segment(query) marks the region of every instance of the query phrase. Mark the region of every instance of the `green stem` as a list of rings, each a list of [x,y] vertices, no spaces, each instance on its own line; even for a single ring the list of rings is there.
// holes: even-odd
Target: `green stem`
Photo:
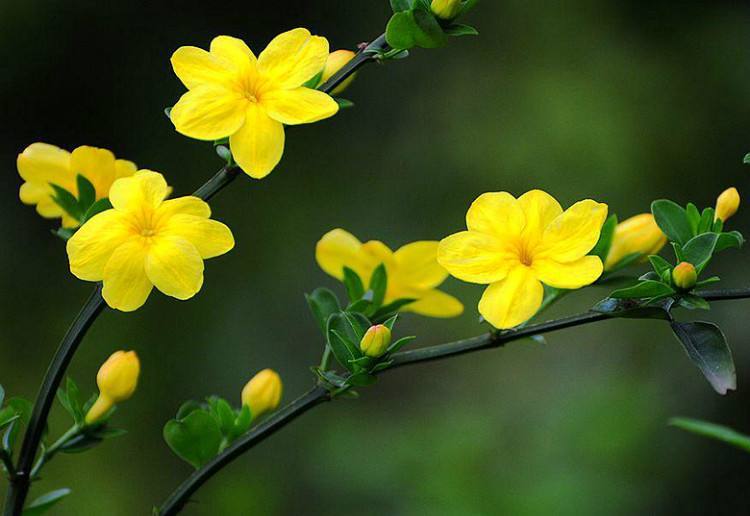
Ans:
[[[39,458],[30,473],[32,481],[36,479],[42,467],[51,460],[63,445],[69,440],[77,435],[82,429],[77,425],[73,425],[48,448],[44,452]]]
[[[331,394],[325,387],[318,385],[280,410],[250,432],[236,441],[226,450],[218,455],[209,463],[196,471],[178,487],[162,505],[158,514],[162,516],[170,516],[178,513],[192,495],[210,478],[233,460],[265,439],[305,412],[323,402],[331,399]],[[611,319],[609,315],[589,311],[580,314],[547,322],[530,325],[522,328],[494,332],[476,337],[415,350],[397,353],[392,356],[393,364],[386,370],[438,360],[473,352],[500,347],[511,341],[595,322]],[[702,291],[695,293],[708,300],[715,301],[750,298],[750,288],[738,289]]]

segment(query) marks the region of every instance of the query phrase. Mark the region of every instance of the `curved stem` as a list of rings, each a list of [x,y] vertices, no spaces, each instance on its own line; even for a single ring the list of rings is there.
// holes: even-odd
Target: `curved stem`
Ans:
[[[178,513],[185,505],[193,493],[218,471],[258,443],[282,428],[307,411],[319,404],[330,399],[327,389],[321,386],[316,386],[286,406],[258,425],[248,433],[234,442],[208,463],[189,476],[167,499],[160,508],[158,514],[162,516],[170,516]]]
[[[385,34],[382,34],[366,46],[324,84],[317,88],[326,93],[330,93],[350,76],[367,63],[378,59],[381,52],[385,52],[390,48],[385,39]]]
[[[192,495],[210,478],[222,468],[240,455],[264,440],[302,414],[320,403],[331,399],[330,393],[322,386],[317,386],[283,408],[217,456],[208,464],[197,470],[180,485],[162,505],[158,514],[162,516],[170,516],[178,513]],[[386,371],[400,367],[433,361],[492,348],[496,348],[515,340],[614,318],[605,314],[589,311],[577,315],[515,329],[490,333],[476,337],[415,350],[397,353],[392,356],[393,363]],[[711,301],[715,301],[750,298],[750,288],[743,289],[709,290],[697,292],[701,297]]]
[[[35,403],[21,449],[15,475],[10,484],[6,500],[4,514],[8,516],[21,514],[28,491],[31,479],[31,472],[34,460],[55,395],[66,369],[85,334],[105,306],[101,293],[100,286],[97,286],[63,338],[49,366]]]

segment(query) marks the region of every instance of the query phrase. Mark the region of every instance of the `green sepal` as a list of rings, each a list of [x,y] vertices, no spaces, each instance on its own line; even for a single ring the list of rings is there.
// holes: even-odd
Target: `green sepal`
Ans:
[[[68,488],[61,488],[50,492],[49,492],[33,500],[22,512],[22,516],[39,516],[46,513],[56,504],[71,493],[73,491]]]
[[[213,458],[218,452],[223,438],[218,421],[207,410],[196,410],[191,412],[184,418],[179,420],[175,419],[168,421],[164,427],[163,436],[165,440],[174,453],[197,469]]]
[[[601,228],[599,240],[589,254],[594,256],[598,256],[603,262],[606,261],[608,255],[611,248],[612,243],[616,226],[617,226],[618,220],[616,215],[612,213],[606,220]]]
[[[671,326],[675,335],[683,346],[691,360],[700,370],[716,392],[722,395],[726,394],[728,390],[736,390],[736,374],[735,367],[730,349],[722,332],[715,324],[701,321],[684,323],[672,321]]]

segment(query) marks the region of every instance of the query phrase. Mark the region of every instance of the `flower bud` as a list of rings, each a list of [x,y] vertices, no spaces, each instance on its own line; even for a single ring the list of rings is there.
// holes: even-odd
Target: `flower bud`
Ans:
[[[356,55],[355,52],[348,50],[337,50],[329,54],[320,80],[320,84],[323,84],[336,74],[340,70]],[[337,95],[344,91],[353,81],[357,73],[351,75],[331,91],[331,95]]]
[[[681,262],[673,269],[672,276],[673,282],[675,286],[683,290],[688,290],[694,287],[697,281],[697,272],[695,268],[691,263],[685,262]]]
[[[431,7],[432,12],[439,18],[449,20],[455,18],[459,13],[463,6],[461,0],[432,0]]]
[[[140,363],[135,351],[116,351],[101,366],[97,375],[97,384],[100,392],[96,401],[85,416],[86,425],[94,423],[107,413],[113,406],[130,398],[136,389],[140,372]]]
[[[385,352],[390,344],[391,340],[391,332],[389,328],[382,324],[378,324],[370,327],[363,337],[360,343],[360,348],[367,356],[375,358],[382,356]]]
[[[715,219],[724,222],[735,214],[738,210],[740,203],[740,195],[734,186],[723,191],[717,199],[715,211]]]
[[[281,378],[273,369],[264,369],[255,375],[244,387],[241,394],[242,404],[248,406],[254,419],[265,413],[273,411],[279,406],[283,390]]]
[[[652,214],[644,213],[632,217],[618,224],[614,233],[611,247],[605,262],[605,270],[610,270],[629,254],[638,253],[643,255],[642,261],[647,260],[647,256],[658,253],[667,242],[667,238],[658,227]]]

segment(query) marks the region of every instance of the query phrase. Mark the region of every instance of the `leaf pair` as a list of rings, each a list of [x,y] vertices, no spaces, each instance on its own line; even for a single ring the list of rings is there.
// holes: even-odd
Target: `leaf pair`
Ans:
[[[467,25],[441,21],[432,13],[429,0],[391,0],[391,5],[394,13],[386,28],[386,40],[392,48],[400,50],[407,50],[414,47],[429,48],[437,48],[445,45],[449,36],[477,35],[478,31],[473,27]],[[471,9],[476,2],[470,1],[464,3],[459,15]]]
[[[53,183],[50,184],[54,191],[53,200],[70,216],[75,219],[78,223],[82,224],[97,214],[113,207],[107,198],[96,201],[96,191],[94,186],[87,178],[79,173],[76,178],[76,184],[78,192],[78,198],[72,193],[58,185]]]

